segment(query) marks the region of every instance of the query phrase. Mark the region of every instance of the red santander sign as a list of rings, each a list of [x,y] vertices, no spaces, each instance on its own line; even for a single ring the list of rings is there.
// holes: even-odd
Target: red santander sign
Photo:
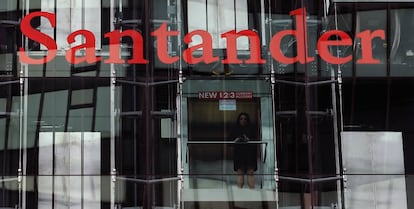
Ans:
[[[268,61],[261,57],[261,45],[259,36],[255,31],[249,30],[236,31],[232,30],[221,34],[221,38],[226,39],[226,58],[222,60],[218,57],[213,55],[212,40],[212,36],[207,31],[201,30],[196,30],[184,35],[184,44],[192,44],[192,37],[199,36],[202,38],[202,42],[198,44],[192,45],[183,51],[181,57],[186,63],[191,64],[221,62],[224,64],[264,64]],[[290,14],[295,20],[296,29],[289,29],[280,31],[273,35],[269,43],[270,54],[274,60],[283,64],[290,64],[299,63],[304,64],[314,61],[315,57],[309,56],[308,51],[308,43],[306,19],[306,12],[305,8],[300,8],[290,12]],[[142,34],[135,30],[115,30],[104,34],[104,38],[109,39],[109,56],[103,63],[124,64],[122,63],[137,64],[146,64],[149,62],[144,56],[143,42],[144,42]],[[47,12],[31,12],[23,18],[21,24],[21,31],[24,36],[45,46],[48,50],[46,56],[42,58],[31,58],[24,48],[20,48],[20,62],[30,64],[43,64],[49,62],[55,58],[57,53],[57,45],[54,39],[46,34],[39,31],[31,26],[31,21],[35,18],[42,17],[47,19],[50,23],[50,27],[55,28],[56,24],[55,14]],[[102,57],[96,56],[95,43],[96,37],[90,30],[78,30],[68,35],[67,40],[68,44],[74,44],[76,36],[82,36],[85,41],[81,44],[73,47],[66,51],[65,57],[69,63],[76,64],[84,62],[89,63],[94,63],[102,60]],[[332,46],[352,46],[354,41],[346,32],[339,30],[328,30],[319,37],[317,44],[318,56],[327,63],[336,64],[343,64],[349,62],[353,59],[352,55],[342,57],[334,56],[329,49]],[[166,64],[171,64],[179,61],[181,56],[172,56],[168,54],[168,38],[174,36],[180,36],[180,31],[172,31],[167,29],[167,24],[163,23],[160,27],[150,34],[157,39],[156,45],[157,55],[160,61]],[[375,64],[381,62],[374,58],[372,52],[372,40],[376,38],[385,40],[385,34],[384,30],[376,30],[374,31],[366,30],[359,33],[355,34],[355,38],[360,40],[361,44],[362,56],[355,62],[358,64]],[[297,47],[297,52],[295,56],[291,57],[285,55],[281,49],[281,44],[283,37],[292,36],[296,38]],[[250,45],[250,58],[243,60],[237,57],[237,38],[243,36],[248,37]],[[120,42],[122,37],[129,37],[133,40],[132,57],[127,60],[120,57]],[[201,56],[194,56],[194,51],[202,50]],[[76,56],[76,51],[84,51],[84,56]],[[335,36],[335,40],[330,39]]]

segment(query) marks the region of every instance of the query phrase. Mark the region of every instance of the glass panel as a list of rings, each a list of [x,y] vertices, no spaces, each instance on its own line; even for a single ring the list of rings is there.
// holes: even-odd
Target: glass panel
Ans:
[[[404,175],[347,175],[347,188],[345,198],[345,202],[346,208],[365,208],[369,209],[380,208],[385,208],[392,207],[404,209],[409,208],[407,205],[407,198],[411,196],[407,193],[406,186],[406,180]]]
[[[209,34],[205,36],[195,35],[191,36],[191,40],[188,45],[189,48],[208,43],[206,37],[211,38],[212,57],[218,61],[210,62],[201,62],[193,63],[187,59],[183,59],[188,64],[188,72],[186,71],[189,75],[207,76],[211,75],[218,76],[231,76],[243,74],[249,74],[247,75],[269,73],[268,65],[264,64],[269,60],[265,50],[267,50],[265,36],[265,24],[264,1],[249,1],[241,0],[224,2],[215,0],[191,0],[186,2],[186,8],[188,24],[184,24],[188,27],[182,30],[191,33],[193,32],[198,34],[197,30],[205,31]],[[199,48],[192,53],[194,59],[205,56],[207,50]],[[234,41],[228,33],[234,30],[238,33],[249,29],[249,34],[240,34]],[[223,63],[226,59],[230,64]]]
[[[333,66],[325,62],[321,57],[317,47],[319,38],[332,24],[329,18],[324,19],[326,6],[323,1],[301,2],[300,1],[280,2],[277,1],[271,6],[276,7],[272,14],[270,43],[275,44],[267,49],[271,51],[274,66],[278,78],[293,80],[308,81],[323,79],[324,80],[330,78]],[[329,49],[330,53],[336,52],[336,49]],[[283,9],[280,7],[286,7]]]
[[[91,0],[87,1],[83,0],[73,0],[61,2],[55,6],[56,2],[53,0],[42,0],[41,3],[41,11],[56,13],[56,26],[55,31],[49,27],[48,23],[46,19],[41,20],[40,30],[45,33],[52,37],[56,35],[55,39],[58,47],[58,49],[64,49],[69,47],[66,36],[73,32],[81,29],[85,29],[93,32],[96,37],[101,37],[101,27],[100,29],[101,22],[101,18],[95,18],[101,16],[101,0]],[[100,38],[96,38],[96,48],[101,48],[101,43]],[[74,45],[79,45],[82,40],[78,37]],[[40,49],[44,50],[47,48],[43,47]]]
[[[0,79],[0,147],[0,176],[10,176],[17,175],[18,164],[19,160],[20,136],[20,106],[21,102],[20,97],[20,85],[18,80],[12,79]]]
[[[18,73],[17,64],[17,52],[19,43],[21,39],[18,28],[20,24],[19,22],[21,11],[18,10],[20,1],[3,1],[0,7],[0,62],[0,77],[16,77]]]
[[[89,1],[81,0],[72,0],[63,2],[58,4],[53,0],[47,0],[43,1],[37,0],[33,0],[25,4],[22,0],[23,7],[28,5],[30,12],[40,11],[54,14],[56,25],[51,27],[49,18],[36,17],[31,21],[32,27],[54,40],[57,48],[56,56],[51,60],[46,63],[33,65],[29,65],[29,75],[33,77],[69,77],[73,75],[90,77],[103,76],[109,76],[109,66],[99,61],[85,64],[83,63],[71,65],[73,61],[68,61],[65,56],[69,52],[69,49],[75,49],[77,58],[84,59],[87,52],[89,57],[98,57],[107,58],[107,53],[102,50],[108,48],[104,46],[108,41],[103,39],[106,32],[109,32],[108,22],[110,18],[109,11],[109,0],[93,0]],[[29,34],[25,34],[23,37],[28,43],[25,51],[32,59],[39,60],[43,59],[47,55],[52,53],[49,51],[50,44],[47,46],[41,42],[33,41]],[[76,35],[73,43],[69,43],[68,39],[69,35],[84,29],[93,35],[93,37],[87,37],[84,33]],[[79,48],[86,43],[91,43],[95,43],[93,49]]]
[[[413,100],[414,96],[413,92],[414,86],[413,78],[408,78],[406,79],[392,79],[392,83],[390,85],[390,94],[389,98],[390,106],[389,112],[390,110],[389,126],[390,130],[397,131],[402,131],[404,138],[404,142],[407,143],[411,141],[412,124],[414,123],[412,115],[413,115],[414,107]],[[407,163],[405,167],[411,167],[410,164],[412,163]],[[403,145],[409,147],[411,150],[411,146],[407,144]]]
[[[385,130],[387,123],[387,96],[385,96],[389,85],[385,79],[366,79],[360,78],[355,80],[344,80],[343,88],[343,100],[344,118],[343,118],[345,130],[360,130],[365,131],[370,130],[377,131]]]
[[[344,76],[373,77],[383,77],[388,76],[388,56],[396,57],[396,45],[397,41],[395,22],[391,21],[389,17],[393,20],[393,15],[388,15],[387,6],[386,4],[369,4],[361,3],[357,4],[347,3],[339,3],[332,7],[337,17],[333,14],[331,23],[329,24],[331,29],[338,29],[344,31],[354,39],[352,46],[342,48],[340,54],[344,56],[352,54],[352,61],[340,66]],[[359,63],[362,61],[367,59],[371,59],[370,63]],[[385,36],[391,36],[390,40]],[[392,41],[391,43],[387,43],[387,41]],[[390,25],[386,24],[390,21]],[[363,56],[363,52],[366,54]]]
[[[406,175],[406,185],[407,199],[407,203],[408,207],[411,207],[414,203],[414,202],[413,198],[410,198],[413,193],[412,193],[414,186],[414,175],[408,174],[410,175]]]
[[[84,78],[74,79],[59,78],[49,79],[30,78],[29,81],[30,94],[28,96],[28,102],[31,104],[28,109],[29,117],[29,138],[28,147],[34,147],[38,130],[45,131],[89,131],[98,130],[103,132],[108,137],[109,125],[106,123],[109,118],[109,103],[107,102],[109,98],[109,80],[105,79],[94,79],[84,83]]]
[[[412,68],[414,67],[414,42],[409,38],[414,28],[412,21],[413,17],[412,9],[396,9],[390,11],[391,15],[391,42],[392,46],[390,54],[391,62],[391,76],[401,77],[414,76]]]
[[[187,2],[188,12],[188,31],[190,32],[196,30],[204,30],[209,32],[213,40],[212,48],[226,48],[226,44],[225,40],[221,38],[221,34],[236,29],[237,31],[248,29],[248,13],[247,2],[246,0],[228,1],[228,2],[213,0],[190,0]],[[243,37],[237,41],[237,49],[248,49],[247,37]],[[196,37],[190,45],[190,47],[201,43],[204,41]]]
[[[101,162],[101,155],[100,151],[101,147],[101,140],[100,133],[88,132],[65,132],[41,132],[39,135],[39,175],[50,175],[53,173],[59,175],[65,175],[69,174],[78,175],[86,174],[95,175],[100,174],[101,170],[100,166]],[[94,152],[89,152],[89,150],[94,150]]]
[[[38,176],[35,181],[38,198],[37,203],[37,209],[64,208],[79,209],[83,208],[100,209],[102,204],[102,191],[101,182],[102,180],[100,176],[64,176]]]
[[[345,202],[347,207],[368,208],[388,207],[390,205],[400,208],[407,208],[407,198],[404,162],[404,155],[401,132],[342,132],[342,148],[344,168],[347,175],[347,191],[345,194]]]
[[[405,174],[404,163],[404,155],[402,139],[402,132],[342,132],[342,150],[344,169],[345,167],[348,174]]]
[[[19,199],[20,197],[17,178],[20,156],[19,150],[21,147],[20,140],[22,135],[20,123],[21,109],[20,85],[18,76],[19,68],[17,68],[17,52],[21,37],[19,33],[20,20],[22,12],[19,10],[21,1],[2,1],[0,7],[0,208],[9,209],[17,208],[19,205]]]
[[[273,205],[274,206],[276,198],[276,192],[273,190],[261,189],[261,187],[254,189],[245,189],[239,188],[234,184],[223,184],[221,180],[214,180],[212,176],[206,177],[195,175],[187,177],[197,181],[200,185],[196,187],[190,188],[186,188],[183,190],[182,199],[184,206],[187,206],[191,208],[197,207],[198,204],[202,205],[207,204],[215,205],[216,204],[223,205],[224,207],[228,207],[228,204],[234,204],[239,206],[254,205],[259,208],[266,207],[262,205]],[[255,175],[255,178],[260,181],[259,179],[273,178],[271,176],[259,175]],[[219,175],[224,179],[234,179],[237,177],[233,175]],[[264,204],[260,205],[259,203]],[[209,187],[202,187],[207,186]]]
[[[84,89],[80,90],[76,90],[72,92],[71,105],[77,105],[88,104],[93,102],[94,92],[94,90],[92,89]]]
[[[39,173],[37,180],[39,195],[38,208],[57,208],[70,206],[70,208],[101,208],[101,177],[99,176],[101,173],[101,140],[100,133],[88,132],[41,132],[39,135],[39,161],[38,165]]]
[[[278,136],[277,152],[278,156],[278,166],[280,175],[307,178],[312,178],[324,176],[336,176],[338,173],[335,163],[339,156],[335,155],[336,146],[335,148],[334,115],[335,111],[332,102],[332,98],[331,85],[322,85],[306,86],[287,84],[276,84],[279,93],[276,108],[276,128]]]
[[[375,77],[382,76],[387,76],[387,45],[386,41],[379,38],[375,38],[371,41],[372,45],[372,57],[380,62],[377,64],[356,64],[356,76],[364,77],[365,76]],[[360,33],[366,30],[372,31],[379,30],[386,30],[387,16],[387,10],[373,10],[371,11],[358,11],[356,18],[357,24],[356,33]],[[357,50],[354,59],[358,60],[362,58],[362,48],[367,46],[363,46],[363,42],[362,39],[357,39],[356,44]]]
[[[326,182],[307,182],[303,181],[301,182],[297,179],[280,177],[279,190],[278,194],[279,200],[279,208],[284,209],[299,209],[304,208],[325,209],[340,208],[341,202],[340,204],[339,197],[337,187],[337,180],[330,181]]]
[[[231,207],[227,204],[233,204],[238,207],[264,207],[263,205],[273,205],[272,201],[276,198],[273,172],[275,168],[271,96],[268,82],[259,80],[213,80],[209,81],[203,80],[189,80],[184,83],[183,90],[183,134],[182,157],[184,165],[184,177],[183,204],[187,207],[210,206]],[[246,190],[238,187],[251,188]]]
[[[8,209],[12,209],[17,207],[19,204],[19,190],[16,176],[7,176],[1,175],[0,182],[0,208]]]
[[[139,179],[133,177],[127,176],[118,176],[116,187],[117,194],[116,197],[116,203],[117,207],[125,209],[135,209],[142,208],[145,202],[147,202],[149,198],[155,201],[150,203],[151,207],[155,209],[172,209],[177,208],[178,204],[177,193],[178,195],[177,186],[178,178],[161,178],[153,179],[151,183],[149,180]],[[146,187],[146,191],[150,191],[150,193],[144,193],[142,189]]]

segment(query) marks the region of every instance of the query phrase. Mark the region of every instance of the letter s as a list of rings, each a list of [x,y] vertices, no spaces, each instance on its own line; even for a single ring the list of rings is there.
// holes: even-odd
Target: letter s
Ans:
[[[48,62],[52,60],[56,55],[57,45],[54,39],[43,33],[35,29],[31,25],[31,20],[36,17],[43,17],[47,18],[50,22],[53,29],[56,25],[55,18],[55,14],[46,12],[32,12],[23,18],[21,24],[20,28],[22,33],[26,36],[32,40],[40,43],[47,47],[48,51],[47,56],[41,59],[33,59],[28,56],[25,52],[23,47],[20,47],[19,52],[20,50],[20,62],[30,64],[43,64]]]

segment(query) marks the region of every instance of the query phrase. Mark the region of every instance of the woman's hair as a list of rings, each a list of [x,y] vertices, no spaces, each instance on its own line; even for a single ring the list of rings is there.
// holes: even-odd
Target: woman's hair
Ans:
[[[242,112],[238,115],[236,123],[239,127],[240,125],[240,120],[241,116],[245,116],[247,120],[247,124],[249,125],[250,123],[250,119],[249,115],[245,112]]]

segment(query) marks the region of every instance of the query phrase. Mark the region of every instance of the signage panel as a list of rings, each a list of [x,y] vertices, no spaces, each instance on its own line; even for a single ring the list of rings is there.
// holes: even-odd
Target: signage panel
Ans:
[[[198,92],[198,98],[201,99],[221,99],[219,100],[226,99],[252,99],[253,97],[253,93],[250,91],[201,91],[203,92]]]

